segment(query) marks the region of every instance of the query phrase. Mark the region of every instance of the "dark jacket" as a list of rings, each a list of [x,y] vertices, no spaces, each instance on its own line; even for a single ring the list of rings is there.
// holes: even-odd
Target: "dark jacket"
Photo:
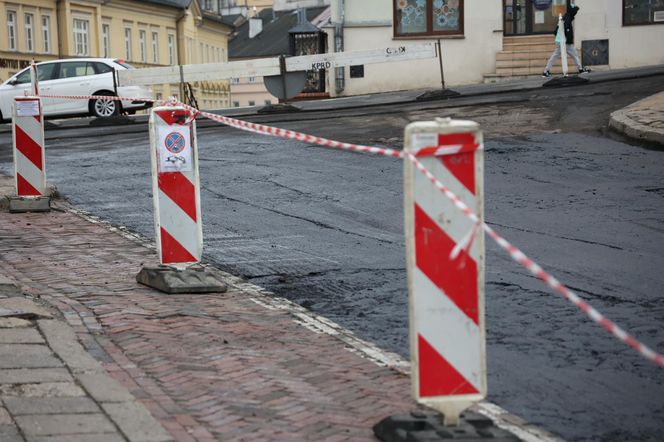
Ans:
[[[566,44],[574,44],[574,31],[572,22],[573,22],[575,16],[579,10],[578,6],[571,7],[569,5],[566,12],[563,16],[563,21],[565,34]],[[558,29],[557,25],[553,33],[555,35],[557,35]]]

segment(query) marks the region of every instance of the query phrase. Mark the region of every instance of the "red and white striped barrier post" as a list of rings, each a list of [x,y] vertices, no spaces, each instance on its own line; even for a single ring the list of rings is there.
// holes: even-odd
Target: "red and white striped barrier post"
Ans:
[[[12,116],[13,144],[15,175],[16,197],[9,197],[9,212],[50,211],[50,200],[46,184],[45,163],[44,122],[41,98],[34,96],[14,97]]]
[[[478,126],[475,122],[438,119],[437,121],[411,123],[405,129],[405,148],[407,156],[413,155],[435,178],[444,183],[480,218],[476,223],[471,220],[442,194],[431,179],[418,171],[413,162],[406,160],[404,177],[405,193],[405,217],[409,295],[411,355],[413,396],[417,401],[443,413],[445,425],[457,425],[460,413],[469,406],[485,397],[487,388],[486,373],[484,308],[484,238],[482,229],[483,197],[483,138]]]
[[[180,106],[156,107],[151,113],[149,122],[153,186],[153,201],[157,248],[160,266],[156,268],[144,267],[137,277],[138,281],[169,293],[206,293],[225,289],[201,267],[195,265],[200,263],[203,249],[197,141],[196,134],[195,113]]]

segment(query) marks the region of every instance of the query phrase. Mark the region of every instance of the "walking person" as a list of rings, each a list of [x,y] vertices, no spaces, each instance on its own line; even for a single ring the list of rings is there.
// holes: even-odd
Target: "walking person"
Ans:
[[[566,51],[569,56],[571,56],[577,68],[579,73],[583,73],[590,72],[590,70],[582,66],[578,54],[574,45],[574,34],[573,21],[579,10],[578,6],[571,2],[568,2],[566,13],[563,16],[563,24],[566,43]],[[551,77],[551,70],[553,65],[558,58],[561,57],[561,47],[560,36],[558,32],[558,27],[557,25],[554,32],[556,45],[554,51],[549,59],[542,75],[544,77]]]

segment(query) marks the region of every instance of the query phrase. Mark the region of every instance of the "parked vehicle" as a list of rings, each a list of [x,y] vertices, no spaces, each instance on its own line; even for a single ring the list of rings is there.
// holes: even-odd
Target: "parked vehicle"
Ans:
[[[82,58],[49,61],[38,63],[37,68],[40,95],[77,96],[90,96],[94,95],[115,96],[113,70],[135,69],[134,67],[120,60],[104,58]],[[152,103],[140,99],[152,98],[152,92],[148,87],[134,86],[121,86],[116,89],[121,97],[138,98],[134,101],[117,101],[106,99],[83,100],[79,99],[59,99],[43,98],[43,109],[45,117],[89,115],[97,117],[109,117],[123,112],[134,113],[138,110],[151,107]],[[0,121],[10,120],[13,98],[30,92],[31,83],[30,76],[30,66],[18,73],[0,85]]]

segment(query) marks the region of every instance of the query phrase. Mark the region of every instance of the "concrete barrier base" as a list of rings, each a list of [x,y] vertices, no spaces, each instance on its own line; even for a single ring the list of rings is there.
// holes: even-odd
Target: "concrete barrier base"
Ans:
[[[8,208],[10,213],[40,212],[50,212],[50,197],[46,196],[36,197],[28,197],[10,196],[6,198],[9,200]]]
[[[448,440],[460,440],[466,442],[484,441],[501,442],[516,442],[521,439],[512,434],[495,426],[492,420],[478,413],[468,412],[462,413],[459,425],[455,426],[444,426],[441,414],[413,412],[409,415],[400,415],[387,417],[373,427],[374,433],[378,439],[384,442],[430,442]]]
[[[217,279],[210,271],[201,266],[194,266],[181,270],[165,266],[144,266],[136,277],[137,282],[156,289],[168,294],[190,294],[221,293],[227,290],[226,284]]]

